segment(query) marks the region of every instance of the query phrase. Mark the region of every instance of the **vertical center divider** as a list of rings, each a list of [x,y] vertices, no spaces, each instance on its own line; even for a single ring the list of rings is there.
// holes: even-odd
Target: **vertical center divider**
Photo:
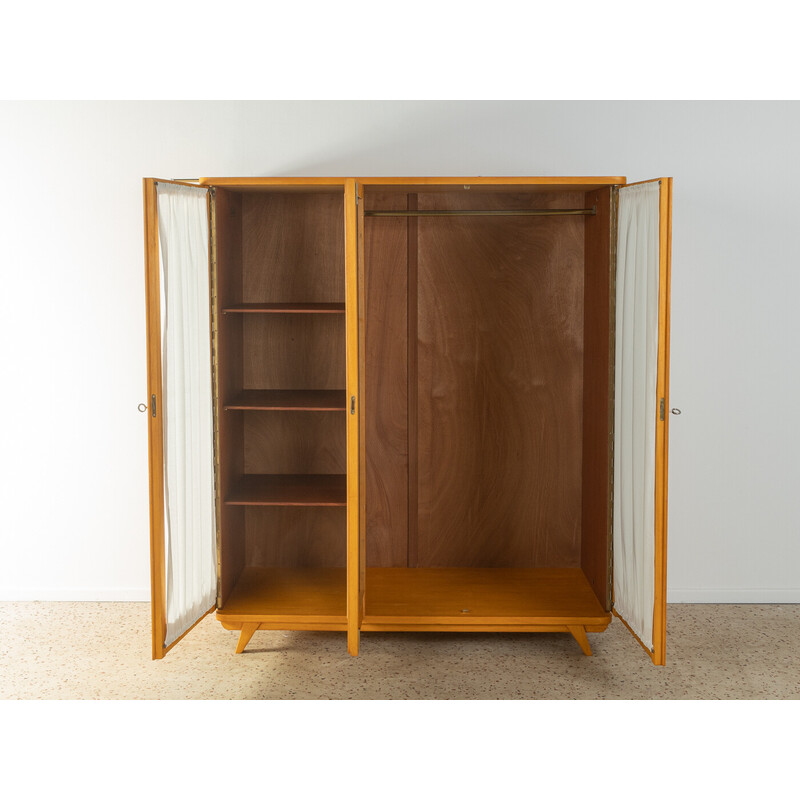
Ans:
[[[417,217],[410,216],[407,222],[407,325],[408,334],[407,355],[407,393],[408,477],[408,518],[407,567],[418,567],[418,371],[418,229],[419,221]],[[418,210],[418,194],[407,194],[407,210]]]
[[[347,452],[347,553],[346,557],[347,603],[347,641],[348,653],[352,656],[358,656],[361,617],[362,613],[360,569],[360,527],[359,523],[360,493],[360,466],[359,421],[361,414],[361,398],[359,390],[359,302],[358,279],[358,223],[357,190],[355,179],[346,179],[344,189],[345,299],[346,326]]]

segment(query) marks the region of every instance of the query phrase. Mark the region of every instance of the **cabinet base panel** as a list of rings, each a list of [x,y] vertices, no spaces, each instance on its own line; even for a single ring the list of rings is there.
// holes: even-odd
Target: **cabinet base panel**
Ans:
[[[401,623],[397,624],[364,622],[360,628],[361,632],[419,632],[464,633],[570,633],[573,626],[561,625],[538,625],[534,624],[520,625],[504,625],[485,623],[458,625],[432,624],[417,624]],[[599,633],[606,630],[608,624],[603,625],[589,625],[579,626],[589,633]]]
[[[257,623],[262,629],[307,630],[346,630],[346,570],[342,568],[271,568],[247,567],[242,572],[224,605],[217,610],[216,617],[228,629],[241,630],[243,623]]]
[[[366,573],[365,608],[360,632],[429,632],[570,633],[587,656],[592,654],[586,634],[604,631],[612,616],[603,610],[581,569],[429,568],[369,568]],[[225,605],[215,614],[225,629],[242,631],[236,651],[240,654],[257,630],[347,631],[345,569],[286,569],[249,567],[244,570]]]
[[[348,629],[346,623],[334,623],[314,622],[308,623],[298,622],[291,618],[287,618],[283,620],[259,622],[255,630],[303,631],[339,631],[344,632]],[[231,621],[218,617],[218,620],[224,629],[231,631],[241,631],[245,625],[255,623],[237,622]]]
[[[611,620],[611,614],[602,608],[581,568],[546,569],[542,568],[368,568],[366,572],[365,609],[361,630],[489,630],[522,632],[567,631],[569,626],[579,626],[593,632],[604,630]]]

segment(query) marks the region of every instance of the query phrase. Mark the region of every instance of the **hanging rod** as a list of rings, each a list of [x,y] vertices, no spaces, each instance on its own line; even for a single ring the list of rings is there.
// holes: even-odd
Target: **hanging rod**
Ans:
[[[406,210],[388,211],[366,210],[363,215],[378,217],[417,217],[440,216],[547,216],[576,215],[596,215],[596,205],[589,209],[562,209],[498,210]]]

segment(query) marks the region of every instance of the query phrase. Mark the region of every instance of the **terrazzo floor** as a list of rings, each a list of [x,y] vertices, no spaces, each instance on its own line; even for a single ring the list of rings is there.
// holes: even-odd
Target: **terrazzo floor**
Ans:
[[[363,633],[360,658],[348,657],[343,633],[257,631],[243,656],[234,653],[238,633],[226,631],[210,615],[161,661],[150,660],[150,611],[148,603],[102,603],[32,602],[0,604],[0,699],[706,699],[800,699],[800,605],[673,605],[669,607],[667,667],[657,669],[616,618],[604,634],[589,634],[594,657],[583,657],[575,641],[567,634],[474,634]]]

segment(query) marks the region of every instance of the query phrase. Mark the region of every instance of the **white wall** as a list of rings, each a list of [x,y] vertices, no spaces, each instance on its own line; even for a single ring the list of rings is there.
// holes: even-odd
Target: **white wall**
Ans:
[[[799,103],[415,103],[198,103],[3,103],[0,109],[3,190],[0,194],[4,264],[0,294],[2,505],[0,599],[147,599],[149,590],[146,418],[135,410],[146,394],[141,178],[223,175],[626,175],[630,181],[665,175],[674,177],[671,405],[683,408],[683,416],[671,418],[669,596],[672,601],[800,601],[799,430],[795,408],[800,399],[798,211],[800,111]]]

